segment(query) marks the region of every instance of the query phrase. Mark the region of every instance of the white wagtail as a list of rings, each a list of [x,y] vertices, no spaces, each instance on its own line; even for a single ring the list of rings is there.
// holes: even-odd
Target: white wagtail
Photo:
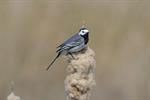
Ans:
[[[63,43],[57,47],[57,49],[56,53],[58,53],[54,60],[53,60],[47,68],[47,70],[48,70],[60,55],[65,54],[65,55],[68,54],[70,54],[73,58],[72,53],[78,52],[84,49],[86,46],[89,40],[89,30],[86,28],[81,28],[78,33],[77,33]]]

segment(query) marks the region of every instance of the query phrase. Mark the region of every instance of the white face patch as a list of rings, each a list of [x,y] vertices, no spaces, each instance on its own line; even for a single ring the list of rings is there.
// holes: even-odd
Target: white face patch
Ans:
[[[86,28],[85,30],[81,30],[79,33],[79,35],[84,35],[88,33],[89,32]]]

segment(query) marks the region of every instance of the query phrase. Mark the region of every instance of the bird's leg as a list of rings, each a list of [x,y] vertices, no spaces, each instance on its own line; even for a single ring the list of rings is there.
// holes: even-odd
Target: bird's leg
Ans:
[[[72,55],[73,54],[69,52],[68,54],[74,59],[76,58]]]

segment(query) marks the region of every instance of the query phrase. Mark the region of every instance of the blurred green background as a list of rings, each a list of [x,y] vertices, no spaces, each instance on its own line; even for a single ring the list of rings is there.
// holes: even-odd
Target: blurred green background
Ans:
[[[15,81],[15,94],[20,96],[24,100],[66,100],[64,89],[65,69],[67,65],[67,61],[61,58],[52,66],[51,70],[47,71],[45,69],[48,65],[55,55],[55,48],[61,43],[79,30],[83,23],[90,29],[90,41],[89,46],[95,51],[97,64],[96,73],[96,80],[97,84],[93,90],[91,100],[150,100],[150,28],[150,0],[0,0],[0,100],[5,100],[10,91],[10,82]]]

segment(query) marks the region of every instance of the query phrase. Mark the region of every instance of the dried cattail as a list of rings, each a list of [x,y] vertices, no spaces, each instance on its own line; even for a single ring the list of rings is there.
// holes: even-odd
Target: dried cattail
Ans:
[[[22,99],[18,96],[17,96],[12,92],[7,96],[7,100],[20,100]]]
[[[14,85],[15,85],[14,81],[11,81],[10,91],[11,93],[7,96],[7,100],[21,100],[21,98],[20,97],[15,95],[13,91],[14,91]]]
[[[67,96],[67,100],[89,100],[89,98],[91,94],[91,90],[93,85],[95,85],[95,62],[96,62],[94,58],[94,52],[88,47],[86,48],[80,52],[74,53],[73,56],[75,58],[73,58],[68,55],[67,57],[68,61],[67,72],[67,76],[65,80],[65,91]]]

